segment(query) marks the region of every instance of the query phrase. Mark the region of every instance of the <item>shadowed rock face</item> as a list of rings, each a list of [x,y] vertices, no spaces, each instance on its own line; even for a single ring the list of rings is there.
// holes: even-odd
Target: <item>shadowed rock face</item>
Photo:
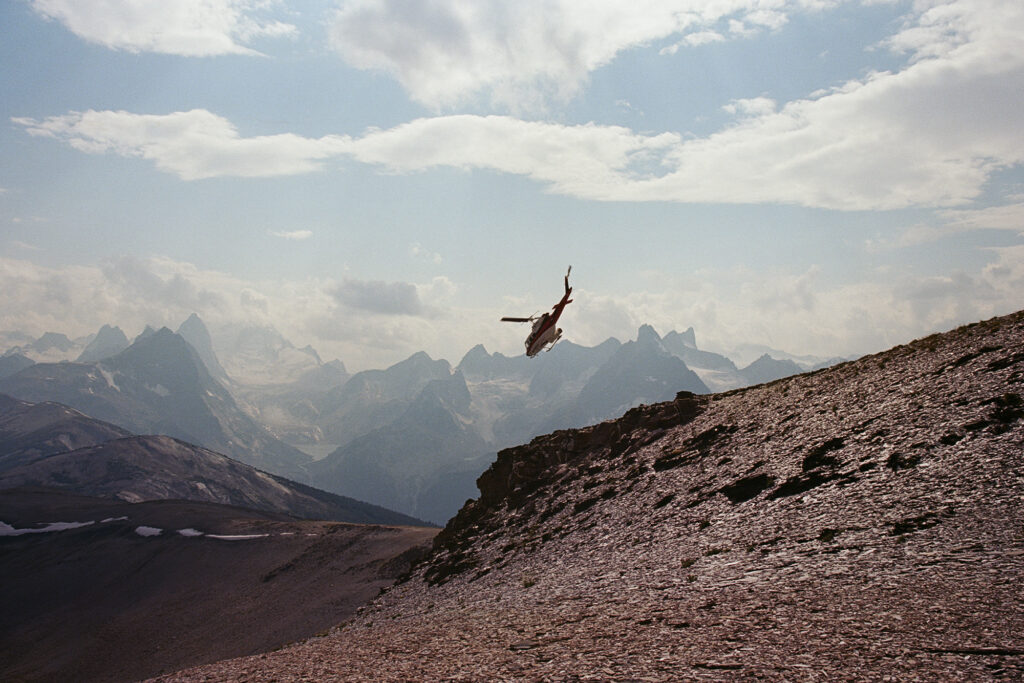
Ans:
[[[434,551],[409,580],[384,595],[336,634],[258,658],[225,662],[177,675],[166,680],[264,680],[327,676],[348,680],[542,680],[861,679],[986,680],[1024,677],[1024,537],[1021,530],[1024,507],[1024,312],[927,338],[843,365],[725,394],[680,397],[590,428],[558,432],[504,452],[479,481],[481,497],[467,505],[436,539]]]

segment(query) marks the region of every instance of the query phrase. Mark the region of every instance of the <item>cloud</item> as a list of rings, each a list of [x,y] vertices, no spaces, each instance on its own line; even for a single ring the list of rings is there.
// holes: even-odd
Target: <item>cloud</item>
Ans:
[[[413,258],[429,261],[435,264],[440,264],[443,262],[443,258],[439,253],[433,252],[425,248],[420,243],[412,243],[409,248],[410,254]]]
[[[755,116],[764,116],[772,114],[776,111],[776,102],[770,98],[762,97],[755,98],[736,99],[721,108],[728,113],[736,115]]]
[[[745,29],[746,36],[762,27],[776,27],[785,22],[787,13],[823,4],[814,0],[770,2],[771,10],[758,0],[732,0],[710,3],[700,0],[654,0],[642,3],[524,0],[511,5],[503,0],[407,2],[403,0],[367,0],[345,3],[330,19],[330,42],[346,62],[358,68],[384,71],[396,79],[415,101],[439,110],[486,97],[493,106],[514,111],[543,109],[550,101],[563,102],[579,93],[591,72],[609,63],[622,52],[686,33],[694,36],[691,45],[711,41],[712,28],[730,19]]]
[[[869,273],[863,280],[837,285],[821,282],[816,265],[802,272],[737,267],[731,270],[705,270],[685,276],[670,274],[656,288],[606,295],[579,290],[564,323],[568,339],[591,346],[613,335],[622,341],[635,338],[637,328],[644,323],[652,324],[659,333],[695,327],[699,348],[727,353],[740,342],[768,345],[796,354],[852,356],[879,351],[931,333],[1024,309],[1024,246],[991,249],[992,261],[978,271],[919,277],[908,273]]]
[[[949,210],[940,212],[939,216],[945,221],[945,225],[959,231],[965,230],[988,229],[1007,230],[1024,234],[1024,203],[1019,202],[998,206],[994,206],[981,209]]]
[[[221,55],[259,55],[256,51],[243,44],[256,38],[294,36],[298,29],[293,25],[270,19],[261,19],[257,15],[274,3],[256,0],[30,0],[34,10],[43,17],[58,21],[70,31],[84,40],[113,49],[134,52],[152,52],[193,57]]]
[[[935,213],[935,222],[920,222],[906,228],[894,237],[882,237],[868,240],[866,246],[869,251],[876,252],[889,249],[910,247],[936,241],[955,234],[979,230],[1003,230],[1017,233],[1024,236],[1024,203],[1020,202],[973,209],[942,210]]]
[[[253,281],[166,258],[118,259],[95,265],[44,266],[30,261],[0,256],[0,291],[4,291],[4,306],[0,308],[0,331],[23,331],[35,337],[47,331],[61,331],[73,337],[95,332],[103,324],[118,324],[130,335],[147,325],[176,327],[194,311],[213,329],[233,324],[272,325],[298,346],[312,344],[324,358],[340,357],[350,369],[383,368],[421,350],[453,362],[477,342],[508,355],[522,354],[522,329],[496,322],[502,314],[546,308],[551,302],[495,301],[493,307],[479,308],[460,302],[458,286],[442,275],[424,283],[316,279]],[[815,265],[801,271],[744,268],[644,275],[634,289],[607,294],[577,287],[562,322],[567,340],[593,346],[612,336],[623,341],[634,338],[639,325],[650,322],[661,333],[695,327],[701,349],[727,350],[740,341],[765,344],[799,354],[846,355],[873,352],[934,332],[1024,308],[1024,245],[988,249],[989,262],[976,270],[920,277],[905,271],[868,273],[862,281],[833,286],[823,280]]]
[[[270,231],[270,235],[288,240],[299,241],[309,239],[313,234],[312,230],[304,229],[303,230],[287,231]]]
[[[391,315],[409,315],[414,316],[422,314],[424,309],[420,301],[417,289],[413,284],[400,282],[366,281],[347,279],[331,292],[336,299],[347,307],[375,313]]]
[[[1024,5],[993,0],[955,0],[923,10],[884,45],[913,55],[902,71],[875,73],[785,104],[763,97],[739,99],[724,105],[738,120],[714,133],[697,139],[676,132],[638,133],[624,127],[594,124],[571,125],[506,116],[452,115],[417,119],[388,129],[370,129],[360,136],[330,135],[314,139],[288,133],[246,138],[227,120],[203,109],[153,116],[116,111],[74,112],[44,119],[14,118],[32,135],[53,137],[83,151],[143,158],[186,180],[223,176],[264,177],[316,172],[330,159],[351,159],[395,173],[419,172],[441,167],[490,170],[532,178],[555,193],[597,201],[709,203],[781,203],[841,210],[885,210],[912,207],[958,207],[977,199],[993,174],[1024,162]],[[432,36],[450,33],[459,44],[476,45],[464,34],[468,22],[479,20],[472,5],[443,11]],[[588,22],[617,17],[625,23],[612,33],[651,36],[646,18],[628,18],[602,8]],[[397,13],[397,6],[384,2],[347,4],[345,9],[373,24],[384,10]],[[394,38],[413,51],[435,48],[411,43],[401,31],[410,27],[399,16]],[[449,7],[441,2],[417,5],[410,22],[417,14]],[[686,15],[673,18],[674,25],[703,21],[707,17]],[[733,14],[747,5],[725,3]]]
[[[109,153],[152,160],[158,169],[174,174],[187,181],[222,176],[249,177],[267,177],[298,174],[318,170],[322,161],[338,154],[347,147],[347,138],[332,136],[314,139],[288,134],[243,138],[228,120],[205,110],[197,109],[163,115],[136,114],[123,111],[87,111],[49,117],[41,121],[29,118],[13,118],[14,122],[25,127],[30,135],[55,138],[66,142],[74,148],[87,153]]]
[[[700,30],[685,35],[680,42],[663,49],[659,54],[666,55],[676,54],[681,47],[697,47],[708,44],[719,42],[724,42],[727,38],[717,31],[711,30]]]
[[[679,144],[681,137],[673,133],[654,135],[637,134],[624,127],[589,124],[573,126],[527,121],[505,116],[454,115],[416,120],[388,130],[373,130],[351,144],[349,151],[354,158],[364,163],[376,164],[396,172],[420,171],[441,166],[469,169],[486,169],[524,176],[550,184],[555,192],[584,198],[605,199],[612,188],[631,179],[633,166],[657,166],[659,156]]]
[[[220,294],[197,285],[187,272],[167,272],[158,261],[126,256],[104,262],[101,266],[101,271],[107,283],[121,291],[134,292],[145,305],[168,311],[181,311],[209,309],[223,305]]]

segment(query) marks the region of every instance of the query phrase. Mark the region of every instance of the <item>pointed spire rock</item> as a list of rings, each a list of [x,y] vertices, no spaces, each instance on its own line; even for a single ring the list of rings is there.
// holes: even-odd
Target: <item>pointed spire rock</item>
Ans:
[[[210,374],[216,379],[223,383],[229,381],[227,373],[219,361],[214,350],[211,336],[206,326],[196,313],[192,313],[178,328],[177,333],[187,341],[197,352]]]
[[[77,358],[76,362],[85,363],[99,361],[117,354],[127,348],[130,344],[128,338],[119,327],[114,327],[105,324]]]
[[[661,338],[652,326],[648,324],[644,324],[639,328],[637,338],[637,343],[642,346],[654,345],[661,346],[662,342]]]

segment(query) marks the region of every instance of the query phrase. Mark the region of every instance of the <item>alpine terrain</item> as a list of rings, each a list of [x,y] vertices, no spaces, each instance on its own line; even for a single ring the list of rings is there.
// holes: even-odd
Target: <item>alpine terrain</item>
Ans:
[[[1024,674],[1024,421],[1024,312],[957,329],[831,368],[725,393],[704,395],[682,392],[672,400],[633,408],[617,419],[579,429],[557,431],[504,451],[478,480],[479,498],[467,503],[435,540],[433,551],[406,579],[332,632],[275,652],[212,664],[163,677],[163,681],[387,680],[872,680],[1019,680]]]

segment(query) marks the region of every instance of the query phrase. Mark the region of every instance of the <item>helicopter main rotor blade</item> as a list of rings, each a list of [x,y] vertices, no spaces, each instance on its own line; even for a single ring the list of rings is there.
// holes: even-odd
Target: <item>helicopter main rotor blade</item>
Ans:
[[[502,317],[500,321],[521,323],[522,322],[529,322],[533,320],[533,318],[508,317]]]

